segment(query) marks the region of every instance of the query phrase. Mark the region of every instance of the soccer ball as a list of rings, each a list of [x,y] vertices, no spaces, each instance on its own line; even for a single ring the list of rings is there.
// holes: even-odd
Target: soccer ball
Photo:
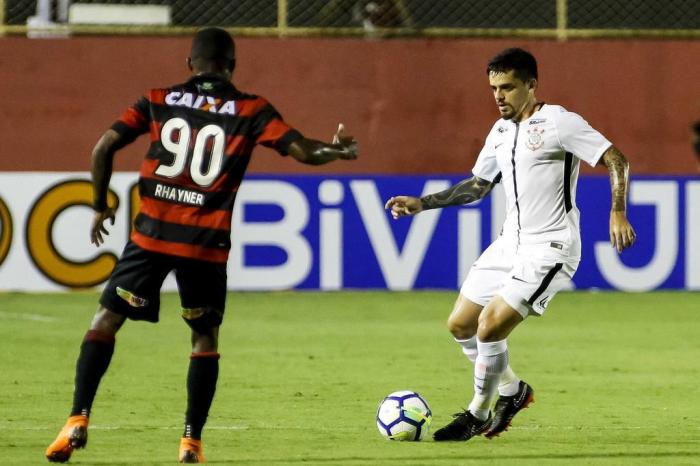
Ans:
[[[398,391],[388,395],[380,404],[376,416],[376,421],[380,434],[389,440],[412,441],[419,441],[427,435],[432,419],[432,413],[427,403],[418,393],[411,391]]]

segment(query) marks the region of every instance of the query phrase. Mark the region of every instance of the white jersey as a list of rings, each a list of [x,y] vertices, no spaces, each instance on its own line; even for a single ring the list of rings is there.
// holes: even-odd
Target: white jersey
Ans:
[[[520,122],[501,119],[497,121],[488,135],[472,171],[475,176],[490,181],[501,181],[504,187],[507,213],[501,234],[521,245],[551,243],[558,248],[565,248],[572,259],[580,257],[579,211],[576,206],[576,190],[580,159],[594,166],[611,144],[604,136],[590,126],[582,117],[559,106],[545,104],[529,118]]]

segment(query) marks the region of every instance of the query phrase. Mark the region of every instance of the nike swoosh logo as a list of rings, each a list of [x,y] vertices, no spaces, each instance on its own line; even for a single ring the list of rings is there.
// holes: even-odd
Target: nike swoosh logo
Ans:
[[[520,281],[524,283],[528,283],[525,280],[518,278],[514,276],[510,277],[515,280]]]
[[[496,144],[494,148],[496,149],[502,145],[504,144],[502,143],[498,143],[500,144]]]

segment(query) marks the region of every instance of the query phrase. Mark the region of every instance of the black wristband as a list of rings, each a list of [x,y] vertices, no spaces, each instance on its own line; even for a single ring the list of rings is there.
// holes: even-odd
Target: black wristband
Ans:
[[[108,209],[108,205],[106,199],[96,199],[93,204],[93,209],[98,212],[103,212]]]

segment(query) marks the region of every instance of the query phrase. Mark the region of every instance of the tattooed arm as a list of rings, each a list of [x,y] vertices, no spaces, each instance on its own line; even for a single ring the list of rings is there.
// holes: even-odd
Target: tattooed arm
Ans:
[[[443,191],[419,198],[408,196],[398,196],[390,198],[385,205],[385,209],[391,209],[392,216],[396,219],[402,216],[419,214],[419,212],[430,209],[441,208],[456,205],[462,205],[471,203],[484,197],[490,192],[495,183],[477,177],[473,177],[462,181]]]
[[[422,210],[440,208],[455,205],[462,205],[471,203],[484,197],[489,193],[494,185],[494,183],[488,181],[477,177],[473,177],[462,181],[443,191],[425,196],[420,198]]]
[[[603,155],[602,160],[609,170],[612,195],[612,201],[610,219],[610,240],[613,247],[619,252],[629,247],[635,242],[636,236],[633,228],[627,219],[626,214],[626,201],[628,190],[629,163],[625,157],[615,146],[611,146]]]
[[[293,158],[302,163],[310,165],[321,165],[338,159],[349,160],[353,160],[357,158],[358,152],[357,141],[351,136],[345,135],[345,129],[343,124],[341,123],[330,144],[316,140],[304,138],[292,143],[289,148],[289,153]]]

